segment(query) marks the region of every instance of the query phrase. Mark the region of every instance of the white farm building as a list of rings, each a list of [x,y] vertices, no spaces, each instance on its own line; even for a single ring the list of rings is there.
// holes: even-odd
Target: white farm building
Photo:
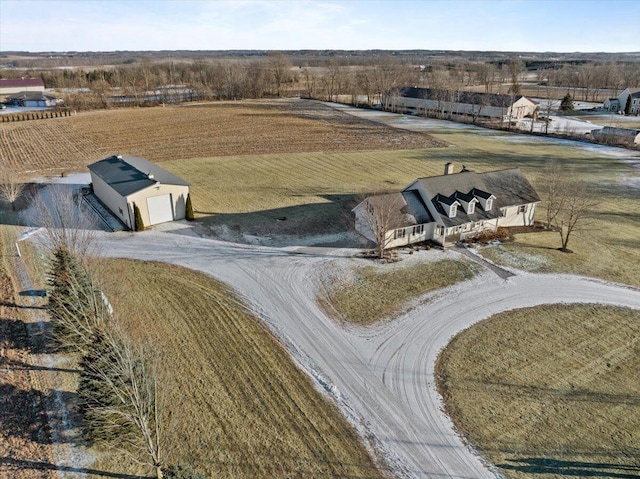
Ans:
[[[134,229],[135,225],[134,204],[140,211],[144,227],[186,218],[186,203],[189,192],[189,183],[173,174],[144,159],[117,155],[101,160],[88,166],[91,176],[93,191],[96,196],[120,221],[130,229]]]

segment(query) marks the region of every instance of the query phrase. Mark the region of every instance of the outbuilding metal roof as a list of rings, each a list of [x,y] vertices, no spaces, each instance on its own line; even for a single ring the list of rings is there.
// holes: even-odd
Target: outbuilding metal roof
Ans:
[[[141,158],[125,156],[111,156],[111,157],[101,160],[88,166],[89,170],[104,181],[122,196],[127,196],[131,194],[157,184],[164,184],[185,186],[189,186],[189,183],[175,175],[163,169],[157,165]]]
[[[20,78],[18,79],[0,79],[0,88],[37,87],[44,87],[44,81],[40,78]]]

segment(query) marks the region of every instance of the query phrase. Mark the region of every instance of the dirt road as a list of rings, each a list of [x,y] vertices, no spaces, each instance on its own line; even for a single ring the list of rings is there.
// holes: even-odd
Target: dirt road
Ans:
[[[441,400],[436,390],[433,374],[436,356],[454,334],[474,323],[500,311],[546,303],[593,302],[622,305],[640,309],[640,291],[583,278],[554,275],[518,274],[505,280],[488,271],[472,280],[444,290],[431,303],[416,308],[394,322],[371,328],[345,328],[328,318],[315,303],[316,289],[315,272],[333,262],[356,261],[347,257],[355,251],[305,248],[270,248],[227,243],[189,236],[187,224],[177,225],[180,229],[170,232],[119,233],[98,235],[99,250],[106,256],[156,260],[177,264],[207,273],[232,286],[282,341],[302,367],[334,398],[363,435],[373,436],[400,477],[417,477],[486,478],[496,475],[456,435],[448,418],[441,410]]]

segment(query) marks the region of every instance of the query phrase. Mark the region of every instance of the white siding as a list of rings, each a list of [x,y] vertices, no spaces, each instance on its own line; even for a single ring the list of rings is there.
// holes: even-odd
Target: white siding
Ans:
[[[137,205],[140,210],[144,225],[149,226],[151,225],[146,198],[170,194],[172,199],[174,220],[184,219],[186,214],[186,201],[189,190],[189,186],[167,185],[158,183],[145,189],[132,194],[126,198],[133,212],[133,202]]]
[[[129,207],[126,199],[100,178],[92,172],[91,173],[92,182],[94,193],[103,204],[108,207],[111,212],[125,224],[128,228],[132,229],[133,214],[130,215]]]
[[[526,212],[519,212],[520,206],[513,206],[501,209],[503,216],[499,218],[498,225],[500,227],[523,226],[528,226],[533,225],[535,213],[536,205],[534,202],[526,205],[521,205],[526,208]]]

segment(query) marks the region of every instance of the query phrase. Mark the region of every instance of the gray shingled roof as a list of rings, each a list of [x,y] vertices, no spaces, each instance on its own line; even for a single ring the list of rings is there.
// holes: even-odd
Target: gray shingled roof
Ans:
[[[503,207],[539,202],[540,198],[519,168],[481,173],[469,171],[454,174],[423,178],[418,179],[433,205],[440,215],[440,220],[447,226],[453,226],[460,225],[465,223],[497,218],[500,214],[499,209]],[[466,195],[473,191],[479,196],[487,198],[487,193],[496,196],[491,210],[485,211],[480,204],[476,205],[475,212],[469,216],[459,207],[455,218],[449,218],[440,202],[447,203],[446,199],[452,200],[459,194]]]
[[[514,96],[497,94],[461,91],[457,92],[452,99],[451,92],[447,90],[443,90],[427,88],[406,87],[398,90],[398,95],[404,97],[410,98],[449,101],[453,100],[458,103],[480,105],[508,108],[514,102],[523,97],[523,95],[516,95]]]
[[[108,158],[101,160],[88,166],[89,170],[95,174],[104,181],[122,196],[126,196],[158,183],[174,185],[189,186],[189,183],[173,174],[144,159],[125,156],[113,156]],[[149,178],[151,174],[153,178]]]
[[[415,220],[416,224],[423,224],[430,223],[434,221],[427,209],[420,195],[417,191],[405,191],[401,193],[407,205],[407,214],[412,216]]]
[[[393,227],[398,228],[412,226],[418,224],[423,224],[430,223],[434,221],[423,202],[419,193],[415,191],[403,191],[403,192],[383,194],[367,197],[365,201],[369,201],[377,208],[387,208],[392,207],[398,211],[394,213]]]
[[[58,99],[54,96],[49,94],[45,94],[41,92],[33,91],[23,91],[13,94],[7,95],[8,100],[13,100],[13,99],[17,100],[34,101],[54,100]]]

